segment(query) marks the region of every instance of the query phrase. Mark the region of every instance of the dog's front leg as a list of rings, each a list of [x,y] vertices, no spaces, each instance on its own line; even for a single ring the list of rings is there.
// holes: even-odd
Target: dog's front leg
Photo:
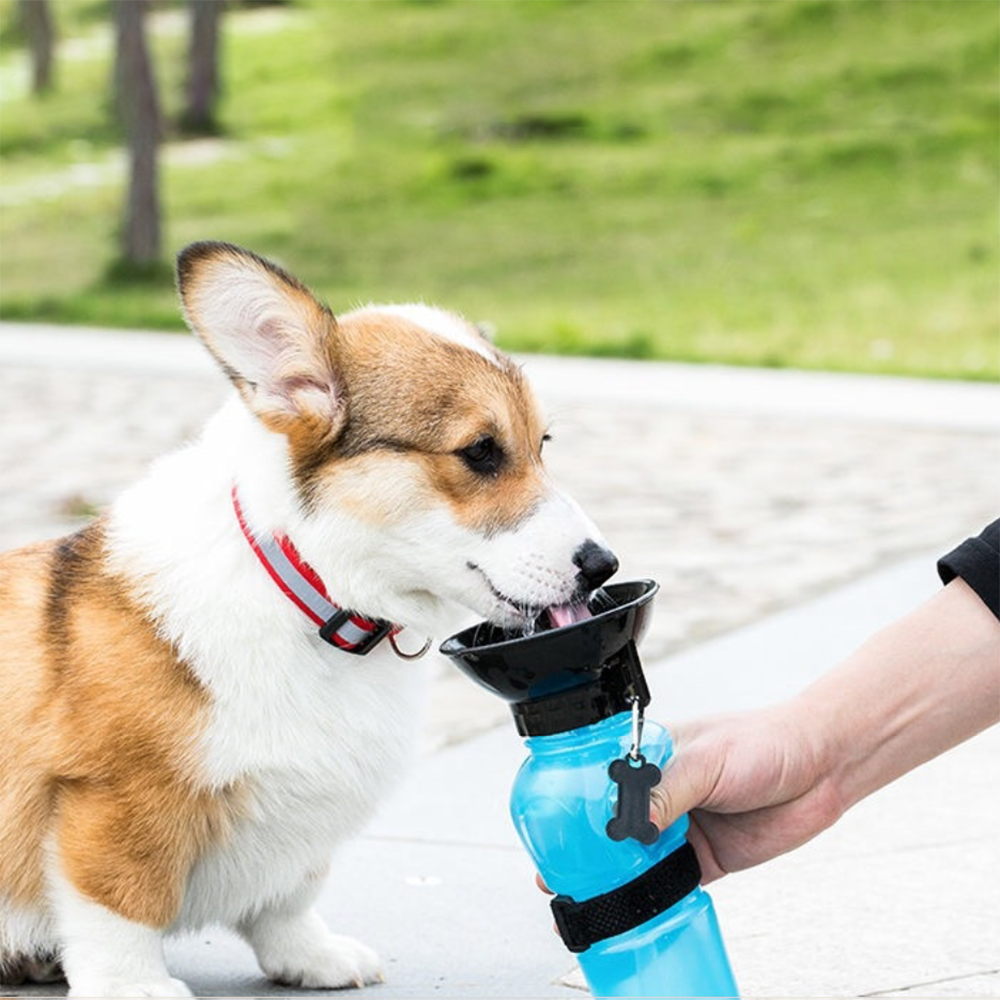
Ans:
[[[240,924],[238,929],[252,947],[263,971],[273,981],[290,986],[310,988],[333,988],[356,987],[383,981],[380,960],[374,951],[355,939],[331,933],[312,905],[322,885],[322,875],[317,875],[306,880],[298,891],[276,904],[268,906]]]
[[[197,832],[203,813],[196,798],[176,791],[172,798],[165,777],[158,786],[154,775],[144,773],[131,785],[82,781],[65,785],[60,798],[57,828],[49,848],[47,867],[49,897],[57,922],[64,968],[72,997],[175,997],[192,995],[184,983],[170,977],[163,958],[162,937],[180,912],[186,880],[198,848]]]
[[[161,931],[131,920],[84,896],[62,874],[50,875],[50,895],[56,914],[62,945],[62,963],[70,988],[69,997],[191,997],[191,993],[183,982],[170,977],[164,962]]]

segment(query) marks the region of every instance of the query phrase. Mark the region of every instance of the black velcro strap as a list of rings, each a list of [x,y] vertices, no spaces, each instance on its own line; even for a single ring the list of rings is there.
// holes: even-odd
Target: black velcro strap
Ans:
[[[550,903],[559,932],[569,950],[575,953],[583,952],[595,943],[628,931],[663,913],[685,897],[701,883],[701,871],[695,852],[688,842],[634,880],[607,893],[579,902],[566,895],[558,895]]]

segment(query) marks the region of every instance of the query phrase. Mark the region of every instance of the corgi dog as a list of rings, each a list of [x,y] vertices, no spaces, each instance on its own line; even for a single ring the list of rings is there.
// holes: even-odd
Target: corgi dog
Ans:
[[[202,241],[178,255],[178,286],[186,320],[236,388],[195,442],[157,461],[99,517],[69,537],[8,552],[0,564],[0,980],[7,983],[65,973],[71,996],[191,996],[163,962],[163,936],[211,923],[232,928],[248,942],[269,979],[297,987],[338,988],[380,981],[380,960],[365,944],[329,931],[313,907],[336,843],[357,832],[413,755],[421,700],[421,671],[403,655],[479,616],[511,629],[526,629],[548,608],[553,624],[565,623],[618,566],[594,525],[548,478],[540,455],[546,430],[521,369],[458,316],[423,305],[365,307],[336,317],[287,272],[241,247]]]

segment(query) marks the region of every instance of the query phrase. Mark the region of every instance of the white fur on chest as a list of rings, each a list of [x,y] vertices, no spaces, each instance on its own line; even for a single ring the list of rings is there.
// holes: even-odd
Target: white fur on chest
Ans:
[[[304,677],[290,685],[264,682],[256,693],[215,705],[212,722],[202,740],[206,770],[218,781],[226,777],[239,788],[239,817],[228,841],[201,858],[189,880],[180,926],[196,926],[212,921],[233,924],[264,904],[291,893],[308,878],[323,874],[336,844],[359,830],[413,754],[421,696],[421,669],[392,659],[381,651],[361,659],[331,650],[314,662],[303,659],[297,663]]]
[[[386,642],[364,657],[343,653],[323,642],[299,609],[283,596],[260,564],[238,526],[228,493],[236,480],[254,512],[279,526],[291,520],[283,443],[260,431],[232,406],[222,411],[198,443],[157,463],[148,476],[119,499],[109,521],[113,565],[135,581],[140,598],[154,611],[159,631],[172,645],[209,695],[208,723],[191,737],[184,767],[198,786],[233,798],[237,819],[229,837],[199,860],[191,874],[177,927],[192,927],[208,922],[232,923],[298,888],[305,878],[323,872],[336,842],[358,831],[415,751],[424,691],[422,666],[396,658]]]

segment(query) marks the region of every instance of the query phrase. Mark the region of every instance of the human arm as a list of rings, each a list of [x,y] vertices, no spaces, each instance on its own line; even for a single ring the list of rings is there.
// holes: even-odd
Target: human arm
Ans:
[[[698,853],[706,882],[760,863],[799,846],[834,823],[846,809],[879,788],[1000,719],[1000,623],[976,592],[959,576],[913,612],[879,632],[843,662],[790,701],[761,710],[686,723],[674,727],[676,754],[653,798],[653,819],[663,828],[685,812],[691,812],[690,839]]]

